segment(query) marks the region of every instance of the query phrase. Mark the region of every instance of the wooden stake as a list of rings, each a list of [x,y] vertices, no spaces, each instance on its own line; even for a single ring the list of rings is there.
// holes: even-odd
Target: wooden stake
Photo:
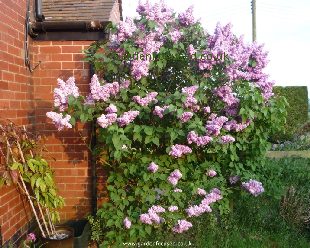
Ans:
[[[27,189],[23,179],[20,173],[18,171],[19,177],[21,182],[27,197],[30,204],[33,212],[35,216],[37,222],[42,235],[44,238],[46,237],[45,232],[44,232],[40,222],[32,201],[29,193]],[[14,155],[9,142],[5,134],[6,140],[6,142],[9,150],[12,156],[13,162],[15,163],[16,161],[14,157]]]

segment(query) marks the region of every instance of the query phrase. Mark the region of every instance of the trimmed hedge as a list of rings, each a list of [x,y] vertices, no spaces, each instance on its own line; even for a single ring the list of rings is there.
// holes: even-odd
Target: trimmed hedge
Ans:
[[[307,86],[287,86],[289,87],[274,86],[273,91],[276,95],[285,97],[289,105],[287,108],[287,122],[285,128],[285,132],[281,132],[277,133],[271,138],[273,142],[287,140],[291,140],[298,129],[308,121],[308,95]]]

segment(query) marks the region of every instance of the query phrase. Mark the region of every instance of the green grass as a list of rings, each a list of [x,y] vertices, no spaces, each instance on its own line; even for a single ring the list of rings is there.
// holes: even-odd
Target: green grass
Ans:
[[[211,214],[206,214],[194,220],[192,225],[195,226],[185,233],[177,235],[169,233],[160,233],[159,231],[152,234],[152,238],[147,240],[174,242],[191,242],[191,246],[186,247],[209,248],[271,248],[310,248],[310,230],[287,219],[285,220],[280,214],[280,199],[285,193],[288,187],[294,186],[299,194],[301,204],[307,204],[306,201],[310,199],[310,159],[296,158],[282,158],[280,159],[268,159],[265,168],[265,175],[270,179],[264,184],[266,192],[260,196],[256,197],[251,196],[243,192],[240,198],[240,192],[237,192],[239,196],[233,201],[232,210],[227,216],[220,216],[215,212]]]

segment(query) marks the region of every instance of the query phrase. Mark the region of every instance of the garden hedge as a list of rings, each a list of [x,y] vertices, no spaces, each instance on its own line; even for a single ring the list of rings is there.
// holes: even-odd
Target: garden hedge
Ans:
[[[291,140],[298,129],[300,127],[307,122],[308,118],[308,95],[307,86],[291,86],[285,87],[279,86],[275,86],[273,89],[274,93],[279,96],[284,96],[289,104],[287,108],[287,121],[284,132],[278,132],[272,137],[272,141],[274,142],[278,141]]]

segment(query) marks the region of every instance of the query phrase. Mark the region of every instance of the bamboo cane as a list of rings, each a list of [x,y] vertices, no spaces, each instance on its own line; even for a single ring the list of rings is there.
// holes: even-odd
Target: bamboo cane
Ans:
[[[41,214],[44,226],[48,235],[50,236],[50,233],[47,225],[39,202],[37,198],[36,200],[39,208],[40,215]],[[16,140],[16,143],[21,157],[23,164],[26,164],[26,160],[25,160],[23,152],[22,152],[20,144],[18,140]],[[15,132],[14,133],[15,135]]]
[[[52,222],[50,217],[48,208],[45,208],[45,211],[47,215],[48,222],[50,227],[51,235],[52,235],[56,232],[54,224]],[[27,131],[25,126],[23,124],[23,128],[25,132],[25,138],[28,139]],[[41,216],[43,216],[43,214],[42,209],[39,202],[37,202],[40,210]],[[31,149],[29,149],[29,150],[30,155],[33,159],[34,157],[33,153]],[[45,222],[45,219],[42,220]]]
[[[42,235],[44,238],[46,237],[45,232],[44,232],[40,222],[37,214],[33,203],[31,199],[30,195],[22,178],[21,174],[18,171],[19,177],[25,192],[28,200],[31,206],[33,212],[35,216],[35,218],[37,222]],[[9,142],[5,134],[4,134],[5,136],[7,145],[10,152],[11,153],[13,162],[15,163],[16,161],[14,157],[14,155]]]

